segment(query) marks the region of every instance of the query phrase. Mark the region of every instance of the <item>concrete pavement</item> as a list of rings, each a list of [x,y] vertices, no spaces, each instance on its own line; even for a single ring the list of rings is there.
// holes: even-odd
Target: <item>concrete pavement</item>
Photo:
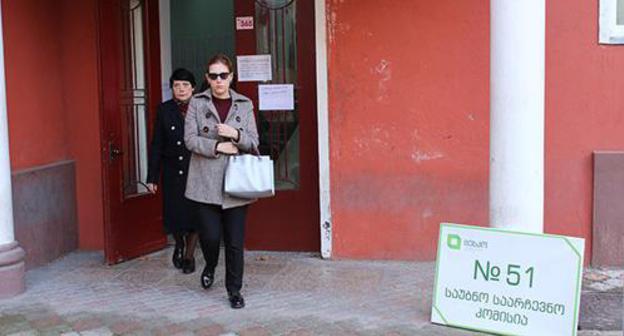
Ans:
[[[199,284],[199,274],[204,266],[197,252],[198,269],[194,274],[184,275],[170,265],[170,248],[154,254],[111,267],[103,265],[103,254],[91,252],[75,252],[46,266],[27,272],[27,292],[15,298],[0,301],[0,335],[294,335],[486,335],[481,333],[437,326],[429,323],[434,271],[434,263],[363,261],[325,261],[312,254],[297,253],[247,252],[244,293],[247,306],[241,310],[233,310],[229,307],[224,286],[223,257],[216,272],[216,282],[210,290],[204,291]],[[624,274],[621,270],[587,270],[585,274],[579,336],[607,336],[622,335],[622,282]]]

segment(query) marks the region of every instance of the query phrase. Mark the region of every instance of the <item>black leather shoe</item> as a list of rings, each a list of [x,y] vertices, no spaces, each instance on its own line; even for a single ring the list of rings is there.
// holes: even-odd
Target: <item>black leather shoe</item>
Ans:
[[[228,293],[228,298],[232,309],[239,309],[245,307],[245,303],[244,299],[240,293],[241,292],[235,292],[231,293]]]
[[[182,268],[182,265],[184,250],[182,247],[176,247],[175,246],[174,251],[172,258],[172,262],[175,268],[179,269]]]
[[[210,269],[207,267],[205,267],[200,278],[201,284],[201,286],[205,289],[209,289],[212,285],[214,281],[214,270]]]
[[[195,272],[195,260],[194,258],[186,259],[186,258],[182,260],[182,272],[185,274],[189,274]]]

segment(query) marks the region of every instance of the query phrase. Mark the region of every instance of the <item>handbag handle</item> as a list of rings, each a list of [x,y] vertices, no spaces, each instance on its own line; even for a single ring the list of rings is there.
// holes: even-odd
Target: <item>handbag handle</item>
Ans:
[[[250,154],[254,155],[258,157],[262,155],[261,154],[258,149],[257,146],[258,145],[253,145],[249,153]],[[232,139],[230,139],[230,142],[234,143],[234,140]],[[237,155],[241,155],[240,151]]]
[[[260,156],[260,153],[256,145],[253,145],[251,149],[251,154],[252,154],[258,157]]]
[[[257,146],[258,145],[253,145],[249,153],[250,154],[254,155],[258,157],[262,155],[261,154],[258,149]],[[240,151],[238,155],[242,154],[240,153]]]

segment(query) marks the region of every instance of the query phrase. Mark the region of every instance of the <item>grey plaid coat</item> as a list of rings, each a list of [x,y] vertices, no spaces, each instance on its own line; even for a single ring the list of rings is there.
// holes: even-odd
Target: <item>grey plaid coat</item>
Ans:
[[[212,101],[210,89],[194,96],[190,101],[185,120],[184,139],[186,146],[191,153],[185,196],[194,201],[210,204],[221,205],[224,209],[240,206],[251,203],[256,200],[236,198],[225,194],[223,185],[227,160],[227,155],[215,152],[217,143],[223,141],[229,141],[218,136],[216,127],[221,121],[215,106]],[[230,89],[230,94],[232,98],[232,105],[224,123],[240,130],[240,137],[238,142],[234,142],[241,152],[251,152],[253,148],[258,146],[258,135],[252,101],[248,98]]]

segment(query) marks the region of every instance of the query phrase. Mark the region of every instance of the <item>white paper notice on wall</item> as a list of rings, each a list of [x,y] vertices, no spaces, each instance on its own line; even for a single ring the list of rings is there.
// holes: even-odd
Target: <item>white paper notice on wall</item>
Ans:
[[[253,30],[254,28],[254,17],[252,16],[244,16],[242,17],[236,17],[236,30]]]
[[[258,85],[259,110],[294,110],[294,84],[268,84],[266,85]]]
[[[271,55],[257,55],[237,56],[238,80],[239,82],[250,81],[270,81],[272,78]]]

